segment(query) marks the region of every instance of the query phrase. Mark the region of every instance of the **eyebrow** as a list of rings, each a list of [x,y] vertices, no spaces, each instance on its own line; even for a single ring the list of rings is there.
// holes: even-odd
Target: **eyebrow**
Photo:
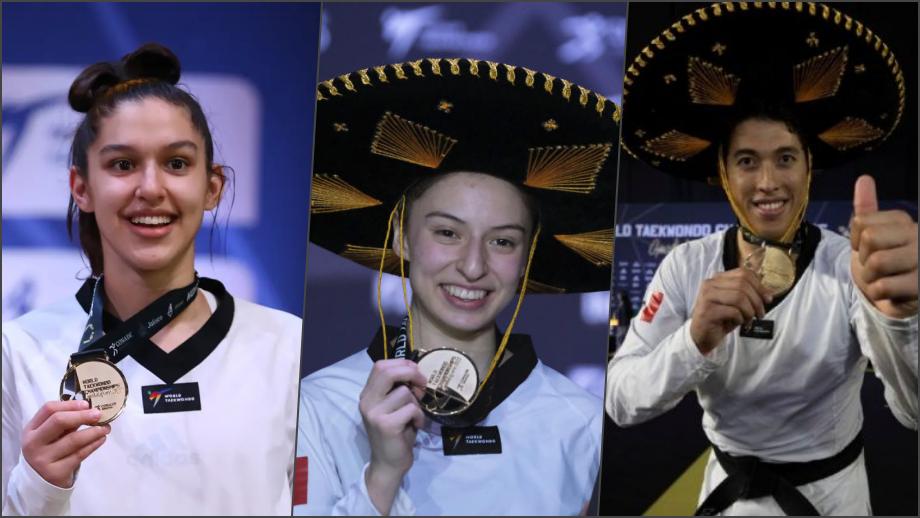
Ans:
[[[801,152],[801,150],[794,146],[783,146],[767,153],[769,154],[788,153],[795,153],[797,154]],[[742,155],[761,155],[758,151],[748,148],[743,148],[735,151],[732,155],[732,157],[738,157]]]
[[[126,152],[133,151],[136,149],[130,145],[120,144],[109,144],[101,148],[99,152],[101,154],[112,152]],[[174,150],[182,148],[190,148],[196,153],[199,147],[194,142],[187,140],[181,140],[168,144],[166,147],[167,149]]]
[[[445,218],[461,224],[467,224],[467,222],[460,218],[448,213],[440,211],[432,211],[425,215],[426,219],[437,217]],[[523,225],[511,223],[492,227],[490,230],[518,230],[522,233],[526,233],[526,230]]]

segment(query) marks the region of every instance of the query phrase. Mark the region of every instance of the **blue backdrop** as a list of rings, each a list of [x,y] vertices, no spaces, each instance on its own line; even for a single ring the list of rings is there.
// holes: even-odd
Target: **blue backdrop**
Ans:
[[[116,60],[146,41],[157,41],[169,47],[179,56],[183,69],[181,82],[201,101],[215,137],[217,160],[235,169],[235,187],[219,208],[214,241],[209,216],[196,242],[199,272],[221,278],[232,294],[302,315],[312,135],[320,4],[135,4],[97,3],[75,4],[2,4],[3,17],[3,320],[8,320],[33,307],[74,293],[88,271],[81,263],[77,245],[68,240],[64,223],[67,204],[67,151],[79,116],[67,107],[66,94],[71,82],[83,67],[97,61]]]

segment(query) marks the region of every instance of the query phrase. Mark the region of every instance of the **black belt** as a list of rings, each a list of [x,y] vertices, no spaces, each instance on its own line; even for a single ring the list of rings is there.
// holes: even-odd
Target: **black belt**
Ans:
[[[696,515],[709,516],[716,515],[738,500],[772,496],[787,515],[797,515],[818,516],[817,510],[796,487],[829,477],[848,466],[858,458],[863,448],[863,439],[861,432],[843,450],[831,457],[808,462],[775,464],[764,462],[753,456],[733,457],[713,446],[713,450],[719,463],[728,475],[706,498],[696,511]]]

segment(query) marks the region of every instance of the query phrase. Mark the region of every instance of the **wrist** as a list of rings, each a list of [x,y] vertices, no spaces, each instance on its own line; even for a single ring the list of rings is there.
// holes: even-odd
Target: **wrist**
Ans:
[[[371,501],[381,515],[389,515],[391,508],[404,476],[407,470],[403,470],[371,461],[365,473],[365,482],[367,489],[368,495]]]

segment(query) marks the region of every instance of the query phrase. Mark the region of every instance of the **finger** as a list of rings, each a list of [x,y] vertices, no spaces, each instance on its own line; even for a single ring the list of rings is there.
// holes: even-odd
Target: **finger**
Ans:
[[[766,287],[764,287],[758,275],[746,268],[738,268],[725,273],[724,278],[719,278],[718,285],[724,287],[733,286],[735,282],[744,282],[744,288],[752,297],[752,301],[759,301],[759,306],[763,308],[764,304],[772,301],[772,295]]]
[[[89,409],[89,403],[84,400],[70,400],[68,401],[49,401],[42,405],[26,426],[24,430],[36,430],[53,414],[60,411],[75,411]]]
[[[418,373],[418,367],[413,361],[401,360],[380,360],[374,364],[362,394],[361,398],[371,405],[383,399],[393,388],[396,384],[409,382],[415,378]]]
[[[55,467],[59,467],[70,472],[76,470],[79,464],[106,442],[107,436],[103,435],[91,443],[74,452],[70,455],[52,464]]]
[[[895,276],[916,271],[918,267],[917,250],[915,246],[904,246],[897,248],[877,251],[873,252],[861,261],[863,266],[861,276],[864,283],[868,284],[885,277]]]
[[[97,423],[101,416],[101,412],[96,409],[88,409],[90,410],[70,411],[59,411],[54,413],[45,420],[35,431],[35,435],[34,439],[40,444],[50,444],[56,441],[69,430],[77,428],[83,425],[91,425]]]
[[[853,202],[854,214],[857,216],[874,213],[878,211],[878,203],[876,195],[876,188],[874,180],[870,175],[863,175],[858,178],[854,187],[854,193]]]
[[[751,299],[745,292],[734,287],[728,289],[724,289],[716,287],[712,291],[710,299],[713,303],[724,306],[728,306],[736,308],[743,315],[743,322],[749,321],[757,315],[757,311],[752,303]]]
[[[91,445],[110,433],[111,429],[108,425],[85,428],[65,435],[49,446],[48,458],[53,461],[62,460],[70,456],[86,447]]]
[[[745,298],[754,316],[761,317],[765,314],[766,308],[765,303],[771,299],[769,294],[759,281],[754,274],[748,271],[731,276],[715,279],[711,286],[714,289],[719,290],[718,295],[718,301],[723,304],[731,304],[736,303],[733,295],[736,292]],[[740,299],[737,303],[741,305]],[[716,296],[716,291],[712,293]]]
[[[741,311],[736,306],[718,304],[716,303],[707,308],[707,317],[720,324],[722,331],[726,333],[730,332],[747,321]]]
[[[861,264],[865,265],[868,256],[876,251],[902,247],[909,244],[913,249],[917,248],[913,244],[916,238],[917,228],[916,224],[890,223],[875,223],[861,226],[858,238],[858,259]]]
[[[896,302],[915,301],[918,297],[918,273],[916,269],[912,272],[893,276],[884,277],[867,284],[866,288],[867,292],[866,294],[869,299],[875,301],[891,299]]]
[[[417,429],[422,429],[425,425],[426,417],[420,405],[416,405],[416,412],[413,417],[412,422],[413,426]]]
[[[417,402],[413,400],[402,407],[387,415],[382,424],[392,432],[400,432],[411,425],[417,428],[419,427],[414,425],[418,422],[418,414],[421,410]]]
[[[384,398],[372,407],[372,411],[382,414],[389,414],[416,400],[409,387],[402,385],[395,388]]]

